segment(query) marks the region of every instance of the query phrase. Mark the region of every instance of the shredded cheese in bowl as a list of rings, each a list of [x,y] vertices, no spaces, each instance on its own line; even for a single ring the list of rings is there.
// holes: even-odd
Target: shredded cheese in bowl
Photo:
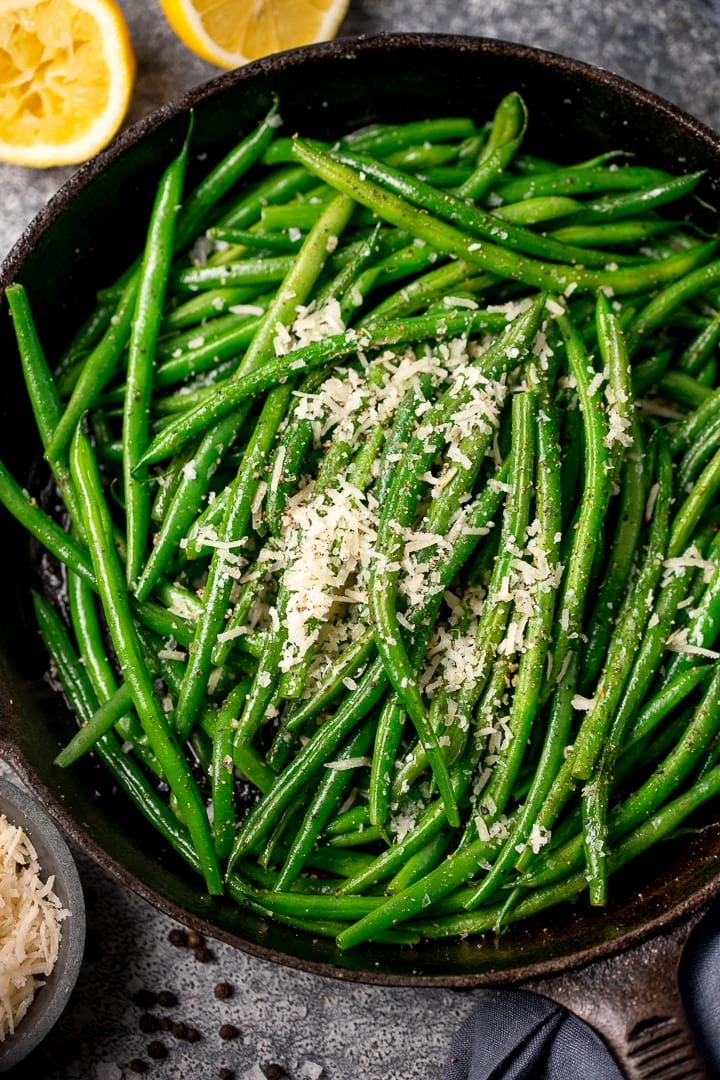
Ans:
[[[0,1043],[13,1034],[29,1009],[35,994],[53,970],[58,957],[61,933],[61,921],[69,915],[54,892],[54,876],[42,880],[41,869],[35,848],[22,828],[11,823],[3,813],[0,817]]]

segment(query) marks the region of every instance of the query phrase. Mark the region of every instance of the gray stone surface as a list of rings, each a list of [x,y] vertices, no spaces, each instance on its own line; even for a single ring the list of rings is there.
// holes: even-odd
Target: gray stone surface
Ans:
[[[52,1080],[122,1080],[133,1057],[145,1057],[149,1039],[137,1029],[141,1010],[131,1002],[131,994],[141,986],[175,991],[180,1003],[171,1015],[196,1026],[204,1037],[193,1045],[161,1034],[170,1054],[163,1062],[151,1062],[149,1074],[158,1079],[212,1077],[223,1064],[251,1080],[262,1080],[256,1064],[276,1061],[286,1066],[293,1080],[317,1075],[317,1065],[329,1080],[362,1077],[368,1080],[432,1080],[440,1076],[448,1039],[472,1007],[472,996],[440,991],[392,990],[346,985],[274,967],[219,944],[212,944],[213,962],[199,965],[188,952],[171,947],[166,936],[174,924],[79,855],[88,908],[88,947],[77,990],[59,1025],[21,1075]],[[720,127],[720,27],[709,16],[710,1],[652,0],[494,0],[354,0],[341,34],[404,30],[474,33],[528,43],[576,57],[615,71],[662,94],[715,127]],[[216,74],[216,69],[189,54],[167,27],[157,5],[146,0],[123,0],[138,60],[137,87],[129,122],[182,91]],[[65,169],[36,171],[0,165],[0,255],[7,251],[25,225],[70,173]],[[235,997],[225,1003],[214,998],[213,985],[223,978],[235,985]],[[239,1038],[224,1043],[217,1030],[226,1021],[240,1028]]]

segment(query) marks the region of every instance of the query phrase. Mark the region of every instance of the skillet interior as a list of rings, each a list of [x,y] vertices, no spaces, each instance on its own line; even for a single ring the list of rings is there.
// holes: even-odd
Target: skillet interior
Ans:
[[[188,106],[196,109],[194,144],[206,170],[266,110],[273,92],[278,92],[286,131],[328,138],[376,119],[395,121],[445,114],[489,116],[503,93],[520,90],[530,107],[529,149],[570,162],[612,147],[635,151],[640,162],[675,170],[708,169],[703,191],[711,199],[720,184],[720,139],[708,129],[656,97],[603,71],[524,47],[479,39],[417,35],[399,35],[320,46],[274,57],[219,78],[131,128],[96,161],[80,170],[28,229],[0,271],[1,287],[17,279],[26,286],[51,363],[92,306],[94,290],[112,281],[139,249],[157,178],[185,134]],[[34,629],[28,589],[37,578],[38,552],[6,515],[0,537],[6,588],[0,623],[0,754],[9,759],[76,841],[135,890],[171,914],[257,955],[324,974],[371,982],[469,986],[513,980],[573,965],[637,941],[703,903],[719,889],[720,828],[711,815],[703,832],[664,847],[614,883],[614,904],[598,914],[566,907],[512,928],[503,938],[427,944],[411,950],[367,947],[341,955],[330,942],[309,938],[204,895],[190,872],[161,844],[134,808],[111,788],[106,776],[89,759],[65,772],[52,767],[52,759],[74,730],[70,715],[42,678],[47,665]],[[0,456],[16,476],[29,483],[44,481],[39,445],[25,397],[8,317],[0,319],[0,354],[5,358],[0,431]]]

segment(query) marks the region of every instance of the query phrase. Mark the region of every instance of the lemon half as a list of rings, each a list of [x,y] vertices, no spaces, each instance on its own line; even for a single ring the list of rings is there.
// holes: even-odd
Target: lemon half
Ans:
[[[272,53],[331,39],[335,36],[349,5],[349,0],[160,0],[171,27],[189,49],[201,57],[222,67],[233,68]]]
[[[0,160],[22,165],[40,167],[81,163],[106,146],[120,126],[128,107],[134,79],[135,62],[127,28],[119,7],[111,0],[0,0]]]

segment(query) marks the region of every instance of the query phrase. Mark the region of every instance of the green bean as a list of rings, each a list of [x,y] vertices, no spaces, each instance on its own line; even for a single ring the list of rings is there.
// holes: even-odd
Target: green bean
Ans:
[[[164,314],[160,327],[160,334],[164,335],[194,327],[208,319],[213,319],[227,313],[233,306],[249,304],[257,295],[258,287],[229,287],[215,290],[207,290],[176,306]],[[163,347],[167,339],[160,337],[159,348]]]
[[[692,375],[698,375],[703,366],[720,342],[720,312],[712,318],[680,355],[677,361],[677,365],[680,370]]]
[[[671,452],[675,454],[690,445],[698,436],[709,421],[713,421],[720,411],[720,387],[710,393],[702,404],[670,434],[669,441]]]
[[[493,209],[494,215],[515,225],[525,226],[537,224],[567,216],[576,212],[582,204],[573,199],[560,196],[541,196],[502,206]],[[549,233],[551,238],[572,244],[574,241],[558,235],[558,230]]]
[[[288,237],[259,231],[222,227],[213,227],[206,232],[209,239],[244,247],[265,249],[269,251],[288,253],[298,250],[302,242],[302,238],[292,239]]]
[[[693,654],[694,649],[711,649],[715,643],[720,627],[720,541],[716,538],[712,544],[706,560],[696,558],[689,560],[700,564],[700,568],[703,572],[700,578],[701,582],[706,582],[705,573],[710,570],[710,579],[706,584],[701,596],[691,609],[690,621],[687,632],[687,653],[679,652],[668,665],[664,676],[663,685],[693,666],[693,657],[703,656],[702,652]]]
[[[313,440],[313,425],[309,419],[296,419],[297,409],[303,399],[302,395],[315,393],[326,379],[327,373],[323,367],[309,373],[300,386],[297,399],[290,409],[282,439],[278,441],[269,470],[269,476],[265,498],[265,519],[270,532],[276,539],[280,535],[282,516],[289,493],[297,486],[309,447]]]
[[[659,381],[659,385],[665,396],[678,401],[683,405],[692,408],[698,408],[711,396],[712,392],[709,388],[700,383],[698,379],[681,371],[666,371]]]
[[[457,314],[422,317],[375,324],[360,331],[352,329],[295,350],[260,367],[245,368],[247,356],[235,374],[192,411],[170,424],[158,435],[141,461],[141,466],[158,462],[179,449],[185,442],[214,421],[218,420],[247,397],[279,384],[299,373],[311,370],[332,360],[356,352],[358,348],[376,348],[440,336],[453,335],[478,328],[499,328],[506,325],[506,320],[491,313],[465,311]]]
[[[128,364],[123,421],[123,474],[128,548],[126,570],[128,585],[134,585],[141,571],[146,546],[150,512],[149,489],[145,470],[135,468],[149,441],[149,416],[152,388],[152,368],[174,243],[176,218],[179,210],[188,151],[189,134],[180,154],[168,167],[160,181],[151,217],[143,260],[139,271],[137,296],[128,349]]]
[[[218,201],[248,170],[262,154],[273,138],[280,121],[277,102],[273,102],[271,108],[254,131],[234,147],[209,173],[185,201],[181,207],[177,222],[175,245],[178,251],[192,240],[201,227],[208,213]]]
[[[45,358],[34,323],[25,291],[21,285],[12,285],[7,288],[6,293],[16,333],[25,382],[39,434],[44,447],[48,447],[62,411],[59,396]],[[70,476],[66,456],[59,460],[50,461],[53,476],[76,531],[82,535],[81,513]],[[44,531],[48,528],[63,550],[65,543],[49,519],[45,522],[41,515],[32,514],[30,506],[24,508],[18,496],[17,487],[0,465],[3,475],[2,487],[5,491],[5,498],[0,498],[14,514],[22,513],[33,518],[37,527]]]
[[[187,463],[182,466],[180,479],[149,557],[143,568],[135,589],[135,594],[140,601],[146,599],[159,578],[164,572],[177,547],[195,516],[200,502],[207,491],[213,476],[223,455],[246,419],[249,411],[249,401],[230,414],[209,431]]]
[[[587,168],[572,166],[568,168],[557,168],[547,173],[503,181],[494,188],[492,202],[512,203],[532,197],[543,195],[581,195],[607,191],[625,190],[633,191],[654,185],[663,185],[672,179],[669,174],[660,170],[639,166],[624,166],[617,168]]]
[[[674,521],[668,551],[668,558],[677,557],[685,547],[706,509],[711,505],[720,486],[720,450],[718,450],[703,470],[678,511]]]
[[[649,609],[661,572],[666,548],[670,552],[672,540],[668,541],[671,476],[671,467],[666,446],[661,441],[659,450],[658,473],[659,492],[654,507],[646,554],[640,571],[632,587],[627,606],[620,614],[608,651],[605,667],[600,679],[592,705],[574,743],[573,752],[570,758],[573,777],[587,780],[607,735],[613,710],[618,702],[649,616]]]
[[[338,813],[336,817],[329,821],[324,830],[326,836],[340,835],[344,833],[354,831],[371,824],[367,807],[362,806],[356,806]]]
[[[677,482],[677,490],[682,493],[688,491],[694,482],[697,474],[709,457],[717,448],[720,443],[720,414],[717,415],[701,431],[696,441],[689,446],[678,465]]]
[[[268,893],[259,893],[249,894],[247,884],[236,874],[231,874],[228,879],[228,890],[238,903],[271,920],[291,926],[314,937],[320,936],[335,937],[345,924],[327,917],[317,918],[302,917],[294,913],[290,914],[277,910],[277,903],[268,908],[262,901]],[[386,932],[372,939],[376,942],[397,945],[413,945],[420,939],[417,933],[400,930]]]
[[[36,502],[25,489],[21,489],[0,461],[0,501],[16,520],[56,558],[86,580],[95,589],[95,576],[88,556],[78,544],[38,506]]]
[[[670,283],[653,298],[638,314],[631,325],[628,335],[628,348],[631,356],[646,335],[657,327],[674,311],[689,299],[720,283],[720,260],[715,260],[703,266],[689,267],[686,273]]]
[[[138,279],[134,276],[123,291],[106,332],[85,361],[73,388],[65,411],[56,423],[53,434],[46,451],[50,463],[60,460],[67,451],[67,447],[76,426],[88,409],[92,407],[107,383],[115,373],[128,340],[137,303]]]
[[[169,346],[174,344],[174,339],[170,339],[168,347],[158,350],[158,365],[155,377],[155,385],[159,387],[169,386],[193,376],[212,369],[222,361],[234,358],[247,348],[259,326],[265,305],[252,305],[254,314],[242,316],[234,315],[223,317],[206,324],[201,333],[187,334],[191,347],[186,349],[181,341],[169,355]],[[222,322],[224,326],[214,326]]]
[[[536,560],[545,575],[536,585],[537,593],[532,602],[533,608],[524,637],[524,648],[519,662],[515,690],[508,725],[510,737],[505,748],[499,751],[493,775],[481,797],[481,806],[494,804],[496,814],[504,811],[517,777],[539,704],[541,685],[552,627],[555,604],[555,575],[558,567],[560,520],[560,465],[557,426],[547,388],[536,372],[531,380],[534,395],[541,399],[537,427],[536,518],[540,526],[535,542]]]
[[[457,193],[460,198],[478,201],[509,165],[523,141],[527,126],[527,111],[520,94],[510,93],[498,105],[487,142],[482,147],[472,173],[459,187]]]
[[[114,670],[106,655],[106,646],[92,590],[86,581],[68,570],[68,596],[70,615],[74,633],[83,658],[83,663],[94,692],[102,706],[118,693],[118,686]],[[132,715],[131,706],[116,720],[118,735],[136,745],[146,740],[136,718]]]
[[[644,706],[635,718],[623,748],[623,752],[638,743],[654,730],[667,715],[675,710],[695,688],[706,680],[712,673],[711,664],[683,670],[672,679],[667,681],[665,686]]]
[[[297,834],[290,847],[274,887],[275,892],[287,891],[302,869],[309,853],[330,817],[339,804],[353,776],[354,769],[353,762],[363,758],[372,740],[374,726],[371,721],[365,723],[340,752],[335,762],[330,764],[344,767],[330,768],[326,762],[327,773],[321,780],[309,804]]]
[[[692,192],[704,175],[703,171],[672,178],[663,183],[655,184],[651,183],[648,187],[617,196],[605,196],[599,200],[586,204],[575,220],[583,223],[610,219],[615,220],[631,217],[684,197]]]
[[[603,267],[609,262],[607,252],[597,252],[582,248],[575,248],[498,218],[448,193],[441,192],[427,184],[380,163],[342,151],[332,151],[326,155],[333,162],[344,165],[376,182],[389,191],[410,203],[433,214],[439,219],[446,219],[478,237],[498,242],[510,249],[558,262]]]
[[[448,291],[468,280],[469,266],[460,259],[429,271],[384,300],[363,319],[361,325],[366,326],[377,320],[402,318],[412,314],[436,298],[447,296]],[[482,287],[494,280],[489,274],[473,280]]]
[[[320,217],[323,210],[323,204],[318,201],[317,203],[270,206],[263,208],[260,220],[262,227],[269,232],[277,232],[295,228],[306,230],[312,228]]]
[[[288,168],[278,170],[269,174],[255,184],[248,193],[243,194],[237,203],[216,222],[219,227],[238,228],[245,228],[257,221],[261,221],[265,211],[273,208],[276,204],[284,202],[316,185],[316,179],[303,168],[295,165]]]
[[[132,706],[132,700],[128,686],[124,684],[107,701],[96,710],[88,721],[81,727],[72,739],[55,758],[53,763],[59,767],[65,768],[74,763],[87,752],[95,748],[97,742],[121,720]]]
[[[93,565],[108,627],[125,680],[129,685],[134,705],[152,749],[181,808],[200,860],[209,893],[222,893],[222,884],[212,844],[209,825],[196,785],[173,736],[169,733],[143,659],[141,650],[133,624],[122,572],[112,544],[110,517],[104,500],[100,478],[90,445],[85,436],[77,429],[71,445],[70,461],[71,475],[81,498],[85,531],[93,560]]]
[[[232,847],[235,829],[234,786],[232,747],[233,737],[232,722],[243,697],[247,692],[248,683],[233,689],[217,715],[213,737],[212,762],[212,783],[213,833],[215,848],[219,858],[226,858]]]
[[[130,757],[123,751],[119,742],[112,732],[107,732],[97,743],[95,748],[103,763],[149,822],[191,867],[202,875],[201,862],[186,830],[179,825],[163,802],[159,799],[146,779]],[[34,607],[43,642],[54,662],[70,705],[80,722],[88,722],[97,704],[80,664],[59,618],[50,606],[37,594],[33,594]]]
[[[389,125],[375,124],[347,135],[344,140],[358,149],[376,156],[384,156],[398,151],[406,147],[427,142],[438,143],[477,136],[477,130],[471,119],[450,117],[404,123],[400,125]]]
[[[570,561],[565,573],[559,608],[560,614],[560,627],[556,634],[550,680],[557,681],[576,638],[582,631],[583,614],[597,539],[607,507],[609,495],[609,476],[606,466],[609,460],[606,440],[608,432],[602,414],[596,407],[595,393],[590,390],[595,378],[591,381],[589,374],[593,370],[575,328],[566,314],[557,319],[564,340],[571,372],[576,382],[585,433],[585,466],[586,484],[573,540]]]
[[[358,173],[306,144],[296,141],[294,147],[295,156],[312,171],[352,198],[373,210],[382,218],[418,237],[438,250],[481,266],[484,270],[543,289],[562,291],[573,284],[579,289],[611,288],[617,294],[640,292],[675,279],[705,263],[716,249],[716,244],[712,242],[640,267],[636,266],[613,270],[590,270],[542,262],[485,242],[471,242],[465,234],[428,214],[420,214],[404,200],[368,181],[361,181]]]
[[[577,680],[577,654],[573,654],[564,674],[554,692],[548,725],[539,761],[524,804],[512,824],[511,832],[493,863],[491,868],[480,884],[464,902],[466,910],[472,910],[493,896],[506,872],[510,870],[517,860],[518,848],[525,849],[537,816],[549,792],[554,777],[560,772],[570,733],[573,710],[572,703]],[[542,844],[547,836],[540,827],[537,831],[537,842]]]
[[[641,242],[668,231],[677,226],[677,222],[660,219],[656,220],[621,221],[592,225],[566,225],[552,231],[550,235],[555,239],[565,243],[594,247],[611,247]],[[574,202],[575,209],[581,209],[583,204]],[[504,207],[495,212],[500,214]],[[522,203],[514,205],[522,206]]]
[[[74,381],[74,374],[83,365],[83,358],[93,350],[109,326],[111,318],[115,310],[114,304],[110,303],[103,305],[97,305],[75,334],[66,348],[59,358],[53,370],[53,376],[61,396],[66,396],[66,391],[62,388],[67,385],[66,379]]]
[[[633,418],[631,433],[634,451],[628,455],[623,468],[621,502],[618,511],[618,523],[607,560],[608,570],[599,590],[594,610],[589,622],[588,638],[583,655],[581,693],[587,693],[594,684],[599,673],[617,613],[617,608],[628,582],[645,513],[648,484],[646,480],[646,466],[647,456],[643,453],[642,430],[637,418]]]
[[[169,286],[180,293],[193,292],[203,289],[213,289],[246,285],[268,285],[280,283],[292,269],[294,260],[291,256],[269,256],[223,264],[218,266],[209,265],[179,269],[172,273]]]
[[[391,880],[387,883],[386,892],[391,895],[402,892],[417,880],[425,875],[435,868],[447,849],[451,838],[449,833],[441,831],[422,848],[409,858],[405,864]]]
[[[379,221],[365,240],[357,242],[352,255],[335,277],[317,291],[316,304],[321,306],[333,298],[340,298],[341,312],[344,319],[346,312],[345,302],[348,295],[352,292],[353,284],[380,250],[381,226]],[[354,246],[348,244],[348,249]]]

